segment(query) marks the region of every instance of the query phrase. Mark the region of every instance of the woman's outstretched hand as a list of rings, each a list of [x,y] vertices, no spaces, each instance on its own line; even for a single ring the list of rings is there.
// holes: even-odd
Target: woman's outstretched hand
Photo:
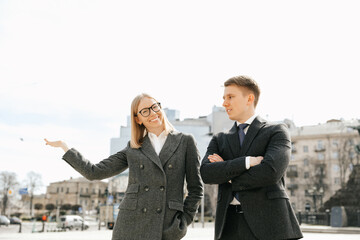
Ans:
[[[65,142],[61,141],[48,141],[45,137],[44,141],[45,139],[46,145],[48,145],[54,147],[58,147],[62,148],[66,153],[69,149]]]

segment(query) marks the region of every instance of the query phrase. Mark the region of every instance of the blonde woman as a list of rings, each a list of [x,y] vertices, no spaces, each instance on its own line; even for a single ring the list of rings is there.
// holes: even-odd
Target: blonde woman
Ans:
[[[112,240],[142,240],[146,239],[153,240],[174,240],[183,238],[187,232],[187,227],[192,221],[203,194],[203,187],[199,171],[199,154],[193,137],[176,131],[168,120],[159,103],[154,98],[147,94],[139,94],[133,101],[131,107],[131,142],[121,151],[94,165],[87,160],[74,148],[69,149],[64,141],[49,141],[45,139],[47,145],[62,148],[65,152],[63,159],[72,167],[89,180],[104,179],[118,174],[129,168],[129,175],[128,186],[124,198],[120,204],[118,217],[113,232]],[[184,182],[185,178],[188,195],[184,199]]]

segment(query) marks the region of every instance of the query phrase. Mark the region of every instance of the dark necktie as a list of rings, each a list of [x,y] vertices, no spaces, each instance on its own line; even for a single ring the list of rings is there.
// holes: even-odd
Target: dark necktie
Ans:
[[[245,123],[243,124],[241,124],[237,127],[239,128],[238,131],[240,143],[240,146],[242,146],[245,136],[245,134],[244,129],[250,124]]]
[[[240,143],[240,149],[242,145],[245,137],[245,134],[244,129],[250,124],[245,123],[244,124],[240,124],[238,127],[238,131]],[[233,193],[235,198],[240,202],[239,195],[238,197],[239,193],[240,192],[235,192]]]

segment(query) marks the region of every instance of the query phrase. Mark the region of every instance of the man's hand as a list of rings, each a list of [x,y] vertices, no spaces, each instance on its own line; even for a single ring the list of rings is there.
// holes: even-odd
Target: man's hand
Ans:
[[[208,158],[211,163],[216,162],[222,162],[225,161],[221,158],[223,157],[221,157],[217,154],[212,154],[214,155],[209,155]]]
[[[250,157],[250,167],[256,166],[256,165],[260,164],[263,159],[263,157],[261,156],[257,156],[259,157]]]

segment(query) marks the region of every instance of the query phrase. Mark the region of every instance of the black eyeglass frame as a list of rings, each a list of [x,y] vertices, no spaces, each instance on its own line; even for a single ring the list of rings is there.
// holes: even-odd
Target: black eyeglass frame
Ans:
[[[150,116],[151,112],[151,110],[156,113],[160,111],[161,109],[161,103],[159,102],[157,102],[155,103],[149,107],[148,108],[144,108],[139,111],[138,114],[135,114],[136,117],[139,113],[140,114],[144,117],[146,117]],[[149,114],[144,116],[142,112],[144,110],[146,110],[147,109],[149,110]],[[159,106],[159,110],[155,111],[154,108],[157,104]]]

